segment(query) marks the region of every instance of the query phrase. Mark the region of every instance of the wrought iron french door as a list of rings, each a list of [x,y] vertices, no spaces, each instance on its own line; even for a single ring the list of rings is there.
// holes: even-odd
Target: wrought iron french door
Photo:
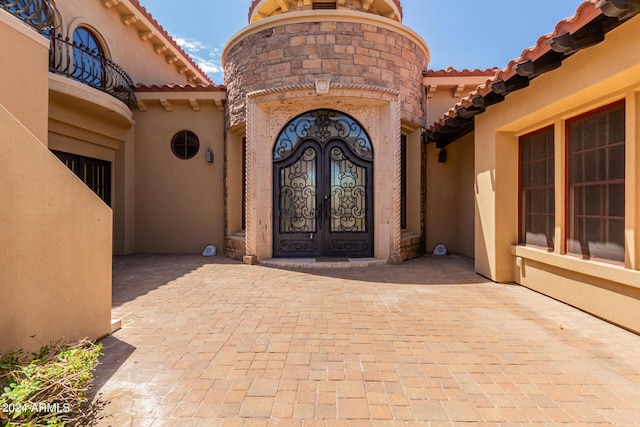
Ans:
[[[274,257],[369,257],[373,256],[373,162],[362,158],[354,153],[347,142],[337,137],[324,143],[311,138],[300,141],[293,153],[284,160],[274,162]]]

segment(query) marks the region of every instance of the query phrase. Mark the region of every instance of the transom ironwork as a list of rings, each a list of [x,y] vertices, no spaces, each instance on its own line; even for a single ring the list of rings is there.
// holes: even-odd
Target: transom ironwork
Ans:
[[[274,150],[274,160],[278,161],[286,159],[293,153],[300,142],[305,139],[311,139],[319,142],[322,147],[332,139],[337,138],[344,140],[351,149],[353,153],[362,159],[369,161],[373,159],[373,152],[371,142],[367,133],[355,119],[339,111],[327,109],[320,109],[305,113],[293,119],[281,132],[276,142]]]

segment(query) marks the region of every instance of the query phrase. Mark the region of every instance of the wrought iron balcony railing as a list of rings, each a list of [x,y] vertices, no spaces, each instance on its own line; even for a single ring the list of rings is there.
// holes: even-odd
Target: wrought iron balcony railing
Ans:
[[[109,94],[124,102],[132,109],[136,107],[137,103],[133,90],[133,83],[130,77],[119,65],[107,58],[99,50],[92,50],[81,44],[77,44],[62,36],[58,35],[51,37],[50,59],[49,66],[51,72],[63,75]]]
[[[41,33],[49,31],[55,28],[61,20],[58,19],[59,13],[50,0],[0,0],[0,7],[17,17]]]
[[[133,90],[133,82],[127,73],[114,62],[104,56],[101,52],[73,42],[59,35],[55,35],[55,31],[61,21],[59,13],[51,0],[0,0],[0,8],[5,10],[17,17],[51,40],[49,67],[50,71],[55,73],[60,74],[107,93],[122,101],[132,109],[136,107],[137,103]]]

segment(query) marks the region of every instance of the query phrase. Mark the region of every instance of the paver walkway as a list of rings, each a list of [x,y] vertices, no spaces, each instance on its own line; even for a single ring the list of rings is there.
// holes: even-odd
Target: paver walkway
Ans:
[[[95,379],[104,405],[98,426],[328,425],[536,425],[640,425],[640,337],[520,286],[495,284],[473,273],[472,260],[455,256],[423,258],[400,265],[338,270],[289,270],[244,265],[219,257],[211,259],[188,256],[134,256],[114,258],[114,318],[122,318],[123,328],[104,340],[104,354]]]

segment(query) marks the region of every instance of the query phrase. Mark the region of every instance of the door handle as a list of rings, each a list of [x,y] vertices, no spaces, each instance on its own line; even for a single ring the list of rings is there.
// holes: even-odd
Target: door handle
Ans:
[[[329,219],[329,203],[328,196],[324,196],[323,208],[324,214],[325,219]]]

